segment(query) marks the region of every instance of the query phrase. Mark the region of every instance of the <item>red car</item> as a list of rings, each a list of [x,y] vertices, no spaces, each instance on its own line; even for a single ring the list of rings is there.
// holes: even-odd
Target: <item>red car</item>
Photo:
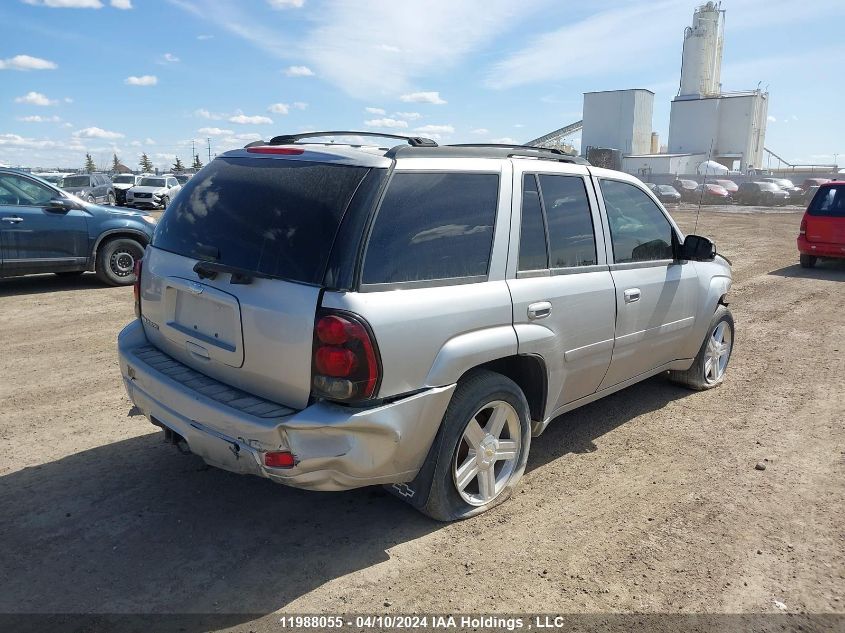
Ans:
[[[809,205],[801,221],[797,244],[800,255],[800,263],[802,267],[809,268],[814,267],[818,257],[845,258],[845,181],[833,181],[821,185]]]
[[[732,201],[730,193],[723,187],[717,184],[706,183],[697,186],[694,194],[695,196],[694,203],[699,201],[703,204],[730,204]]]

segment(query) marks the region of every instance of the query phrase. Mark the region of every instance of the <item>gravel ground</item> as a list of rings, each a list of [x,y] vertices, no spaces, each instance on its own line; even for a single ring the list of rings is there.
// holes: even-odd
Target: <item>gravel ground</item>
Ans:
[[[527,471],[516,497],[485,515],[458,524],[436,524],[377,488],[338,493],[304,492],[208,468],[197,457],[179,455],[144,418],[134,413],[121,385],[115,351],[116,332],[132,318],[131,288],[102,288],[92,274],[72,281],[45,276],[0,281],[0,530],[0,612],[235,613],[227,622],[245,630],[264,629],[274,612],[481,612],[828,613],[845,611],[845,318],[845,264],[828,262],[811,271],[799,268],[794,242],[801,214],[794,210],[704,208],[696,232],[713,237],[719,250],[734,262],[735,284],[730,296],[737,327],[736,347],[724,386],[696,394],[656,377],[559,418],[533,443]],[[684,230],[692,232],[696,214],[686,207],[672,211]]]

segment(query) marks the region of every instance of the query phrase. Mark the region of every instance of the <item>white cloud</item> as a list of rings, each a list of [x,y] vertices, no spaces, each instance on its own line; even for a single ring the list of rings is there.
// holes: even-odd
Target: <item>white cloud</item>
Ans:
[[[447,102],[441,98],[439,92],[435,91],[429,91],[427,92],[415,92],[401,95],[400,100],[404,102],[417,103],[428,103],[438,105],[446,104]]]
[[[29,91],[26,95],[15,98],[15,102],[18,103],[40,106],[48,106],[55,105],[58,101],[49,99],[45,94],[33,91]]]
[[[217,127],[204,127],[197,130],[199,134],[211,136],[229,135],[233,133],[233,130],[224,129]]]
[[[74,132],[73,137],[108,139],[113,139],[124,138],[123,134],[102,129],[98,127],[88,127]]]
[[[520,144],[514,139],[510,137],[504,137],[498,138],[490,139],[490,142],[495,144],[514,145]]]
[[[489,130],[485,128],[477,128],[472,130],[471,131],[472,134],[485,135],[489,134]]]
[[[204,41],[209,40],[214,38],[214,36],[209,34],[201,34],[196,37],[197,40]]]
[[[455,132],[453,125],[426,125],[415,129],[414,132],[424,134],[450,134]]]
[[[161,63],[177,63],[181,61],[179,57],[169,52],[166,52],[161,57]]]
[[[129,10],[133,8],[132,3],[131,5],[131,0],[110,0],[110,5],[114,8],[122,10]]]
[[[152,75],[145,75],[141,76],[128,76],[124,81],[125,85],[142,86],[152,86],[157,84],[158,80],[156,76]]]
[[[17,55],[10,58],[0,60],[0,70],[15,70],[19,71],[42,70],[50,70],[58,68],[57,64],[51,61],[40,58],[27,55]]]
[[[377,49],[382,51],[396,53],[400,53],[401,49],[396,46],[385,44],[381,44],[377,46]]]
[[[767,121],[772,123],[777,122],[777,118],[776,117],[772,115],[768,115],[767,117]]]
[[[421,118],[421,114],[417,112],[395,112],[393,116],[407,120],[411,121]]]
[[[19,117],[16,119],[23,122],[32,122],[36,123],[49,122],[59,122],[62,120],[57,116],[45,117],[38,115],[31,115],[27,116]]]
[[[136,139],[128,144],[133,147],[138,147],[142,146],[142,143]]]
[[[302,77],[313,76],[314,72],[306,66],[300,66],[290,66],[285,69],[284,72],[287,76],[292,77]]]
[[[21,136],[16,134],[0,134],[0,146],[25,148],[32,149],[50,149],[61,145],[53,140],[38,140],[31,138]],[[73,141],[74,145],[79,142]]]
[[[27,4],[35,6],[42,6],[50,8],[78,8],[99,9],[103,7],[103,3],[98,0],[22,0]]]
[[[303,102],[297,101],[292,104],[293,107],[300,110],[305,110],[308,106],[307,102]]]
[[[406,121],[389,118],[382,118],[365,121],[365,125],[369,127],[386,128],[407,128],[408,124]]]
[[[157,144],[156,143],[152,138],[148,137],[147,137],[144,142],[144,143],[149,146]]]
[[[288,115],[290,107],[288,104],[280,103],[276,103],[268,106],[268,111],[274,113],[284,115]]]
[[[267,0],[268,5],[272,8],[277,10],[293,8],[302,8],[304,4],[304,0]]]
[[[375,115],[379,115],[381,116],[386,115],[386,110],[382,109],[383,108],[370,107],[366,107],[365,110],[368,113]]]
[[[201,108],[194,111],[194,116],[201,118],[212,120],[218,120],[222,119],[224,115],[217,113],[210,112],[208,109]]]
[[[68,97],[66,97],[62,100],[66,103],[73,103],[73,99]]]
[[[252,124],[256,125],[263,124],[271,124],[274,122],[268,117],[257,115],[250,116],[239,113],[228,118],[228,121],[237,124]]]

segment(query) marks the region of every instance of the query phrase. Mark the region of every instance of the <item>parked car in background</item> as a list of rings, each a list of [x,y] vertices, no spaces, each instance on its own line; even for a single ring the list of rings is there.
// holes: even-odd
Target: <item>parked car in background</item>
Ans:
[[[126,192],[132,187],[139,184],[144,175],[124,174],[120,174],[113,177],[112,181],[114,190],[115,190],[116,202],[118,206],[124,206],[126,203]]]
[[[761,179],[761,181],[773,183],[784,191],[785,191],[792,197],[799,199],[801,198],[804,192],[800,187],[795,186],[791,180],[783,178],[770,177]]]
[[[727,190],[729,194],[734,195],[738,190],[738,185],[734,181],[726,179],[714,179],[712,183],[720,186]]]
[[[669,185],[657,185],[653,183],[646,183],[647,185],[659,200],[664,203],[670,203],[674,204],[681,201],[681,194],[673,187]]]
[[[140,259],[153,234],[155,219],[149,214],[99,206],[80,199],[39,178],[14,170],[0,168],[0,278],[40,273],[55,273],[61,276],[75,276],[93,270],[103,282],[112,285],[126,285],[134,282],[134,264]]]
[[[801,198],[802,204],[808,204],[813,198],[820,187],[820,185],[813,185],[806,190]]]
[[[797,240],[801,266],[809,268],[815,266],[819,257],[845,258],[845,181],[830,181],[819,186],[802,219]]]
[[[89,174],[78,174],[66,176],[59,181],[59,187],[85,201],[91,203],[99,203],[109,205],[114,205],[116,201],[116,196],[111,179],[106,174],[94,173]]]
[[[731,197],[727,190],[719,185],[710,183],[701,183],[695,190],[695,202],[703,204],[730,204],[732,201]]]
[[[65,176],[71,175],[70,172],[41,172],[32,174],[52,184],[57,185]]]
[[[683,201],[697,201],[696,193],[696,189],[699,183],[691,179],[676,179],[672,184],[673,188],[680,193]]]
[[[819,186],[832,181],[828,178],[807,178],[801,183],[800,187],[805,193],[811,188],[815,186]]]
[[[180,185],[184,185],[189,181],[192,176],[192,174],[176,174],[175,177],[177,181]]]
[[[683,233],[651,192],[637,178],[542,149],[507,146],[438,146],[431,140],[410,138],[390,150],[341,144],[299,144],[309,133],[222,153],[193,178],[164,215],[139,269],[135,319],[118,336],[120,371],[130,399],[173,443],[191,450],[211,465],[297,487],[327,491],[381,484],[434,519],[449,521],[477,515],[509,497],[524,472],[531,443],[556,416],[667,370],[671,378],[694,389],[710,389],[723,381],[734,341],[734,322],[724,299],[731,285],[731,267],[707,238]]]
[[[182,189],[174,175],[166,174],[159,176],[149,176],[141,178],[140,182],[127,191],[126,198],[126,206],[145,209],[165,209],[169,206],[170,202]]]
[[[775,206],[780,206],[788,203],[789,198],[789,194],[773,183],[769,182],[747,182],[740,184],[737,192],[734,197],[735,202],[744,205]]]

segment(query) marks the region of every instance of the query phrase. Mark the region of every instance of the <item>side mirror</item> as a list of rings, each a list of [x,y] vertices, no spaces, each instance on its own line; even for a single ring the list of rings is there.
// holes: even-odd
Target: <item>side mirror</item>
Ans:
[[[65,198],[54,198],[49,201],[46,205],[47,209],[57,211],[66,212],[76,208],[76,206],[72,200]]]
[[[715,244],[708,238],[696,235],[687,235],[683,243],[679,249],[678,259],[692,261],[714,261],[716,254]]]

